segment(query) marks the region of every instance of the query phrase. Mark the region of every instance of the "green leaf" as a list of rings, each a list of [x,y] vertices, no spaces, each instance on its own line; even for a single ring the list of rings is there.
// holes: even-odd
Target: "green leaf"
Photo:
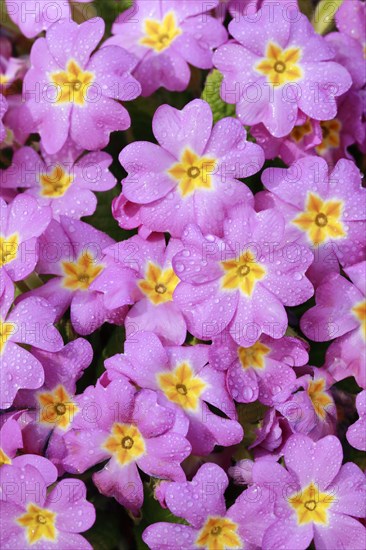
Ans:
[[[342,4],[344,0],[321,0],[316,7],[312,20],[313,27],[318,34],[324,35],[331,31],[334,25],[334,21],[335,15],[337,11]]]
[[[202,95],[202,99],[208,102],[211,107],[213,114],[214,123],[226,117],[235,116],[235,105],[228,104],[224,102],[221,98],[220,93],[220,89],[223,78],[223,76],[218,70],[214,69],[207,77]]]

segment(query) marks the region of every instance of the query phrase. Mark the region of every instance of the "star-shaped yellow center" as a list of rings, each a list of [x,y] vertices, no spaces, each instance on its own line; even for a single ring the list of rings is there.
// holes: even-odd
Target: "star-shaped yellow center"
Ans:
[[[2,354],[5,348],[7,340],[9,339],[11,335],[15,333],[16,329],[16,325],[15,323],[3,321],[0,317],[0,354]]]
[[[145,36],[140,39],[140,44],[160,53],[169,47],[172,43],[182,32],[182,31],[177,24],[175,13],[171,11],[169,11],[162,20],[145,19],[144,24],[144,28]]]
[[[255,67],[257,71],[267,77],[267,82],[273,86],[277,86],[292,82],[295,82],[301,79],[303,75],[302,69],[298,63],[302,53],[300,48],[296,47],[291,47],[284,50],[279,46],[271,42],[267,46],[266,57],[261,60]]]
[[[32,545],[41,540],[55,541],[57,537],[57,530],[55,526],[56,513],[51,512],[47,509],[41,508],[30,502],[27,507],[27,512],[16,520],[19,525],[26,529],[26,535],[28,543]]]
[[[140,458],[145,452],[145,444],[143,436],[135,425],[116,422],[112,426],[110,435],[104,443],[103,448],[116,458],[120,465],[124,466]]]
[[[246,369],[252,368],[255,369],[263,369],[265,366],[265,356],[270,352],[270,348],[259,342],[257,342],[249,348],[239,347],[238,352],[239,359],[243,368]]]
[[[79,410],[66,390],[63,385],[59,385],[51,392],[41,392],[37,397],[40,407],[40,414],[39,421],[51,427],[57,427],[65,431],[70,425],[75,415]]]
[[[328,408],[334,404],[330,396],[326,393],[325,389],[326,385],[325,379],[319,378],[315,380],[310,382],[307,389],[307,392],[312,402],[315,411],[317,415],[321,420],[325,420],[327,412],[327,408]]]
[[[321,525],[328,525],[328,510],[335,499],[335,498],[331,493],[320,492],[316,485],[312,482],[304,489],[288,498],[289,505],[296,511],[298,525],[304,525],[309,523],[313,523]]]
[[[266,270],[260,263],[255,261],[255,256],[249,249],[241,255],[239,259],[226,260],[221,262],[221,265],[226,274],[221,279],[221,288],[227,290],[235,290],[239,289],[244,296],[251,296],[258,281],[262,280],[266,274]]]
[[[309,193],[306,206],[306,210],[293,219],[292,223],[305,232],[313,245],[319,245],[331,239],[340,239],[346,236],[346,232],[341,219],[343,205],[343,201],[339,200],[322,200],[319,196],[314,193]]]
[[[361,334],[366,341],[366,300],[363,301],[357,304],[352,308],[352,312],[360,323]]]
[[[76,262],[62,262],[62,268],[64,272],[63,285],[66,288],[70,290],[88,290],[90,285],[103,270],[104,266],[97,263],[92,255],[86,252],[81,254]]]
[[[217,160],[207,157],[201,157],[189,149],[187,148],[183,153],[179,162],[173,165],[167,172],[178,182],[178,188],[182,197],[186,197],[191,195],[198,189],[210,190],[212,187],[212,176],[215,170]]]
[[[57,165],[50,173],[45,174],[41,174],[39,179],[41,187],[40,192],[41,196],[48,198],[55,198],[62,197],[73,182],[73,176],[65,171],[61,165]]]
[[[50,74],[50,80],[53,85],[57,87],[57,97],[54,105],[61,105],[67,103],[73,103],[79,106],[84,106],[88,97],[88,88],[92,85],[94,78],[94,74],[91,72],[83,70],[76,61],[72,59],[68,61],[65,71],[54,72]]]
[[[149,299],[155,306],[173,300],[173,294],[175,289],[179,282],[179,279],[172,268],[165,269],[164,271],[158,266],[151,262],[149,262],[147,268],[145,278],[138,281],[138,286],[140,289]]]
[[[17,233],[12,234],[12,235],[4,237],[5,236],[0,236],[0,268],[7,264],[16,259],[18,250],[19,242],[19,238]]]
[[[196,546],[210,550],[238,549],[243,547],[243,542],[237,533],[238,525],[230,519],[223,517],[209,517],[202,528],[199,532],[195,544]]]
[[[206,387],[206,383],[199,377],[195,375],[193,370],[187,362],[184,362],[177,366],[173,371],[166,373],[159,373],[157,376],[159,386],[169,400],[179,405],[184,409],[192,411],[197,410],[200,397]]]
[[[309,118],[308,118],[304,124],[297,126],[294,127],[290,134],[290,138],[297,143],[301,142],[305,136],[311,134],[313,130],[311,122]]]
[[[337,119],[326,121],[322,121],[320,124],[322,132],[322,142],[316,147],[316,151],[320,154],[324,154],[326,152],[330,149],[334,148],[338,148],[340,145],[340,134],[342,126],[341,122]]]

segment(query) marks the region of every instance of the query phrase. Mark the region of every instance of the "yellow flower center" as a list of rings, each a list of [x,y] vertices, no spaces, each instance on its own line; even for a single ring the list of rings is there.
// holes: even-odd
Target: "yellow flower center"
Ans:
[[[12,462],[11,460],[5,452],[0,447],[0,467],[5,464],[12,464]]]
[[[355,305],[352,309],[353,314],[355,315],[357,319],[360,323],[361,333],[364,339],[366,340],[366,300]]]
[[[314,523],[322,525],[328,525],[328,509],[336,498],[329,493],[321,493],[312,481],[306,488],[288,498],[288,501],[291,506],[296,512],[298,525],[302,525],[310,523]]]
[[[214,172],[216,164],[216,160],[208,157],[200,157],[194,152],[187,148],[183,153],[180,161],[172,166],[167,172],[178,182],[178,188],[182,197],[186,197],[192,195],[196,189],[204,189],[208,190],[212,188],[212,175]]]
[[[243,368],[246,369],[250,368],[259,369],[263,369],[265,365],[265,356],[270,352],[270,348],[259,342],[257,342],[249,348],[238,347],[238,353],[239,359]]]
[[[325,388],[326,384],[324,378],[320,378],[310,382],[307,389],[307,392],[312,402],[315,411],[318,417],[323,421],[326,417],[327,411],[327,407],[333,404],[331,397],[325,392]]]
[[[132,424],[114,423],[111,430],[111,434],[103,444],[103,448],[116,458],[120,465],[124,466],[140,458],[145,452],[145,443],[143,437],[137,427]]]
[[[267,46],[266,56],[255,67],[258,72],[266,76],[268,82],[273,86],[283,85],[290,82],[294,82],[300,80],[303,74],[300,65],[297,64],[301,57],[301,49],[296,47],[292,47],[284,50],[279,46],[271,42]]]
[[[57,531],[55,525],[56,514],[47,509],[41,508],[34,504],[29,503],[27,507],[27,512],[16,520],[19,525],[26,529],[26,534],[28,542],[30,545],[34,544],[40,540],[46,540],[55,541],[57,536]]]
[[[320,154],[324,154],[328,150],[332,148],[338,148],[340,145],[340,134],[342,126],[341,122],[337,118],[329,121],[322,121],[320,124],[322,131],[322,142],[316,147],[316,151]]]
[[[306,206],[306,210],[293,219],[293,223],[303,231],[306,232],[309,239],[314,245],[319,245],[330,239],[339,239],[345,237],[346,233],[343,224],[340,220],[342,212],[343,202],[340,200],[332,200],[324,201],[317,195],[313,193],[309,193]]]
[[[243,548],[243,542],[240,538],[237,532],[238,528],[237,524],[231,520],[223,517],[209,517],[205,524],[199,532],[195,544],[196,546],[204,548],[208,550],[221,550],[233,548],[240,549],[238,548]]]
[[[79,410],[66,390],[61,384],[52,392],[48,392],[40,393],[37,397],[40,407],[40,415],[39,422],[49,425],[52,424],[64,430],[66,430],[72,422],[75,415]]]
[[[257,282],[265,277],[267,271],[260,263],[255,261],[255,256],[251,251],[247,250],[241,256],[238,260],[234,259],[221,262],[221,266],[226,273],[221,280],[221,285],[224,290],[235,290],[239,289],[245,296],[251,296],[255,288]]]
[[[3,321],[0,317],[0,354],[2,354],[5,348],[6,343],[10,336],[15,333],[16,325],[17,324],[9,322]]]
[[[19,239],[17,233],[6,237],[0,236],[0,268],[14,260],[17,257],[17,253],[19,244]]]
[[[40,177],[41,190],[40,192],[41,196],[51,198],[55,198],[63,196],[74,180],[73,176],[64,171],[63,166],[58,165],[48,174],[41,174]]]
[[[182,30],[177,26],[176,19],[174,12],[170,10],[161,21],[150,19],[145,19],[144,24],[145,36],[139,40],[140,44],[156,51],[157,52],[161,52],[168,48],[177,37],[182,34]]]
[[[305,136],[311,134],[313,130],[312,125],[309,118],[307,120],[304,125],[296,126],[294,127],[290,134],[290,138],[291,138],[297,143],[301,142]]]
[[[149,263],[146,272],[145,279],[138,280],[138,286],[143,293],[144,293],[155,306],[173,300],[173,294],[175,289],[179,282],[179,279],[171,267],[163,271],[160,267],[150,262]]]
[[[86,252],[80,256],[76,262],[62,262],[62,268],[64,272],[63,285],[66,288],[72,290],[88,290],[90,285],[103,270],[104,266],[96,263],[94,257]]]
[[[94,79],[94,74],[88,71],[84,71],[74,60],[69,60],[65,71],[51,73],[50,80],[53,85],[57,86],[58,92],[57,99],[55,103],[57,105],[67,103],[73,103],[79,106],[84,106],[87,100],[87,92]]]
[[[206,387],[206,383],[202,379],[195,375],[192,369],[188,363],[182,363],[175,368],[172,372],[166,373],[161,373],[157,375],[158,383],[161,389],[169,400],[179,405],[184,409],[193,411],[197,410],[200,397]]]

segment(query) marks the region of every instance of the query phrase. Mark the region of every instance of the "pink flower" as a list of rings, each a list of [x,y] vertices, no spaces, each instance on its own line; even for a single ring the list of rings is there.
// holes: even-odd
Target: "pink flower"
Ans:
[[[357,395],[356,400],[356,405],[359,418],[357,421],[348,428],[346,436],[349,443],[355,448],[366,452],[366,391],[364,390]]]
[[[332,60],[335,55],[323,37],[317,35],[306,17],[297,11],[296,17],[283,13],[283,7],[279,4],[272,4],[271,9],[264,5],[257,13],[253,21],[253,14],[248,14],[230,22],[229,31],[236,41],[220,47],[214,54],[214,64],[224,75],[221,91],[222,100],[236,104],[237,114],[242,123],[248,125],[263,123],[270,133],[276,137],[282,137],[289,134],[297,122],[299,110],[311,118],[318,120],[330,120],[337,114],[336,99],[350,88],[352,81],[348,72],[340,65]]]
[[[59,21],[49,28],[45,38],[39,38],[32,47],[31,56],[31,67],[24,79],[23,96],[34,120],[36,130],[40,133],[44,149],[50,154],[58,152],[64,145],[69,136],[79,146],[88,150],[102,149],[108,144],[110,133],[117,130],[126,130],[130,125],[130,118],[127,111],[118,101],[132,100],[140,94],[140,85],[130,74],[136,63],[135,58],[123,49],[116,46],[101,49],[91,56],[104,34],[104,21],[100,18],[86,20],[80,25],[65,19]]]
[[[187,87],[191,76],[189,64],[202,69],[212,69],[212,50],[227,41],[227,32],[222,24],[208,14],[209,10],[218,5],[219,0],[214,0],[207,5],[197,0],[181,0],[177,2],[169,0],[134,0],[133,6],[118,17],[112,27],[113,37],[107,40],[106,45],[117,45],[125,48],[139,59],[134,75],[142,86],[142,92],[143,96],[149,96],[161,86],[172,91],[184,91]]]
[[[81,414],[77,415],[73,421],[72,430],[65,435],[65,441],[68,453],[64,461],[65,470],[75,473],[81,473],[95,465],[108,460],[104,468],[93,474],[93,480],[101,493],[114,498],[121,504],[136,514],[143,503],[143,487],[138,468],[151,476],[183,482],[185,475],[180,464],[190,453],[191,448],[185,437],[186,429],[177,423],[174,411],[159,404],[157,392],[147,390],[136,391],[122,375],[118,380],[113,381],[105,388],[99,383],[94,387],[89,387],[79,399]]]
[[[253,481],[259,489],[271,487],[271,498],[275,498],[274,509],[275,517],[263,535],[262,550],[274,550],[280,548],[287,550],[306,550],[313,539],[317,550],[333,550],[337,548],[351,548],[357,550],[363,550],[366,537],[366,529],[356,518],[365,518],[366,488],[365,477],[361,470],[353,463],[342,464],[343,452],[339,440],[333,436],[328,436],[315,443],[308,437],[301,435],[294,435],[288,440],[284,454],[286,468],[270,461],[262,460],[256,462],[252,469]]]
[[[38,469],[30,465],[25,465],[21,468],[15,466],[3,465],[0,471],[0,478],[3,489],[2,500],[2,515],[1,548],[5,550],[24,550],[29,548],[40,550],[54,546],[61,550],[92,550],[91,545],[79,533],[88,530],[93,524],[95,520],[95,513],[94,506],[86,500],[86,488],[83,482],[77,479],[64,479],[58,483],[47,493],[47,488],[53,483],[42,476]]]
[[[284,306],[293,306],[308,300],[313,293],[313,287],[304,274],[314,258],[307,246],[291,242],[285,232],[285,220],[277,210],[271,209],[256,213],[250,208],[243,206],[235,206],[230,212],[224,223],[224,239],[209,235],[204,237],[196,225],[189,225],[183,234],[184,249],[176,255],[173,261],[174,270],[182,281],[175,290],[174,299],[185,315],[189,332],[199,338],[207,340],[219,335],[227,327],[233,338],[240,346],[249,347],[257,341],[263,332],[277,339],[284,335],[288,322],[287,316]]]
[[[177,411],[183,425],[189,425],[187,437],[192,446],[192,453],[196,455],[208,455],[216,445],[230,446],[241,442],[243,435],[242,427],[236,420],[235,406],[225,386],[225,375],[208,365],[208,346],[202,345],[164,347],[155,333],[138,332],[126,340],[123,354],[116,355],[106,360],[105,365],[110,379],[119,379],[121,375],[126,376],[135,384],[140,387],[158,391],[163,404]],[[208,403],[224,413],[228,417],[220,417],[209,410]]]
[[[159,145],[143,142],[135,142],[127,146],[120,154],[119,160],[129,175],[123,182],[123,196],[138,209],[142,224],[151,231],[169,232],[174,237],[181,237],[184,227],[189,223],[196,223],[206,233],[222,234],[223,223],[229,207],[239,203],[253,204],[253,196],[250,190],[237,179],[248,177],[258,172],[264,163],[263,150],[257,145],[246,141],[246,132],[238,120],[231,118],[222,119],[213,127],[212,111],[209,105],[203,100],[193,100],[181,111],[167,105],[161,106],[156,112],[153,119],[153,131]],[[119,211],[116,216],[121,219]]]

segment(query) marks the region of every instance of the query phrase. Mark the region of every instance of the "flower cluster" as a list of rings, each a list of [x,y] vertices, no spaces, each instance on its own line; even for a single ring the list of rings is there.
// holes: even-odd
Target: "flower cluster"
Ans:
[[[361,183],[362,153],[366,153],[365,3],[360,0],[302,2],[281,0],[80,0],[76,5],[70,0],[4,0],[0,63],[0,499],[2,507],[1,549],[80,550],[148,547],[152,550],[365,550],[366,546],[366,277],[366,191]]]

